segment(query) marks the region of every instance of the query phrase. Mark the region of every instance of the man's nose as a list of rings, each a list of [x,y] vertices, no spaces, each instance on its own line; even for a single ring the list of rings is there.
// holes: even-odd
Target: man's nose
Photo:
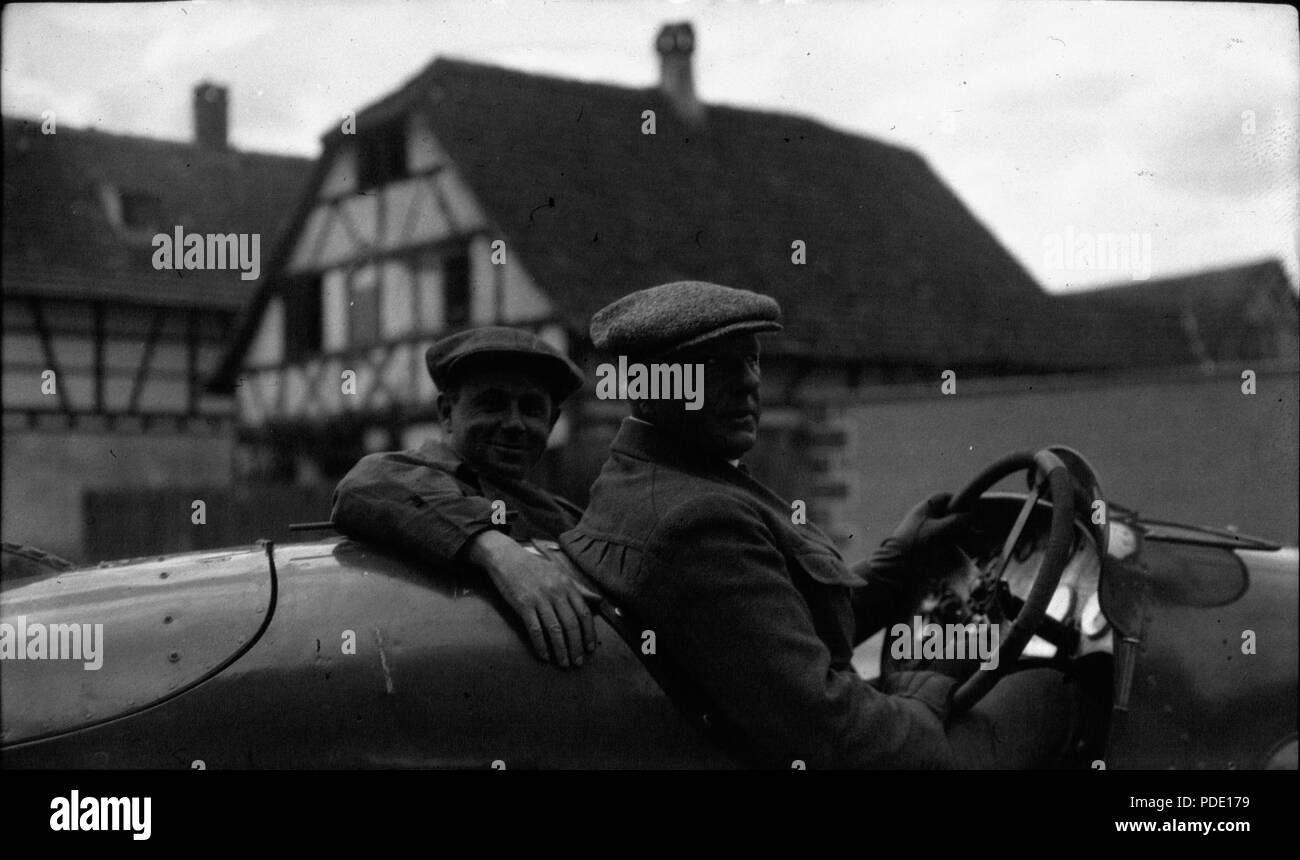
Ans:
[[[511,403],[507,408],[502,423],[503,428],[508,429],[516,429],[521,430],[526,427],[522,419],[522,413],[517,403]]]

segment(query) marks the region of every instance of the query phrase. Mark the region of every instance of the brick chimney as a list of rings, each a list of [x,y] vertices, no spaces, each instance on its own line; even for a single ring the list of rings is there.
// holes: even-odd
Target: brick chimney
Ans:
[[[703,117],[704,107],[696,97],[693,79],[692,57],[695,43],[693,28],[688,21],[663,26],[656,40],[656,49],[661,58],[660,90],[681,117],[691,121],[697,121]]]
[[[204,149],[223,151],[227,149],[228,113],[228,91],[226,87],[203,81],[195,87],[193,97],[195,144]]]

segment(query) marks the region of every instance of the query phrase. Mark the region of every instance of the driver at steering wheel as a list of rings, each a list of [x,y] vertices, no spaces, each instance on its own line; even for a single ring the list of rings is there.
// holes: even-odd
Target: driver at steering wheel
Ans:
[[[851,665],[853,647],[912,606],[922,587],[928,553],[963,525],[961,517],[947,512],[947,497],[932,497],[912,511],[869,561],[850,570],[831,540],[813,525],[792,523],[790,503],[750,476],[739,459],[755,445],[760,409],[759,333],[779,330],[779,306],[770,297],[708,283],[687,281],[663,285],[627,295],[593,315],[590,334],[596,347],[634,362],[704,365],[704,401],[692,410],[681,400],[634,400],[591,492],[591,501],[578,525],[561,536],[561,544],[577,565],[652,629],[658,648],[689,678],[725,723],[723,730],[761,764],[778,767],[873,768],[1017,768],[1050,766],[1075,746],[1077,694],[1063,674],[1053,669],[1028,669],[1005,676],[973,709],[956,716],[950,709],[955,679],[932,671],[900,672],[874,683],[861,678]]]

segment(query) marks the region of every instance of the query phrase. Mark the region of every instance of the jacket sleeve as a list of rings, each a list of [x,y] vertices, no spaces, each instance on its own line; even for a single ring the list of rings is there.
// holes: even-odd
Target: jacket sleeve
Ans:
[[[873,576],[870,561],[862,561],[852,566],[853,572],[867,583],[862,587],[853,589],[851,598],[855,620],[855,644],[859,644],[886,626],[905,620],[905,613],[918,605],[921,595],[893,581]]]
[[[920,672],[899,695],[885,695],[850,669],[832,670],[830,653],[815,631],[811,612],[787,573],[785,559],[762,517],[726,496],[700,496],[673,509],[650,537],[636,575],[644,621],[655,626],[657,645],[699,684],[715,705],[761,754],[767,764],[788,768],[795,759],[811,767],[902,768],[946,767],[953,763],[944,728],[952,680]]]
[[[868,559],[853,566],[853,573],[866,583],[865,587],[854,589],[853,600],[857,642],[864,640],[886,625],[909,621],[908,617],[919,607],[932,577],[924,574],[924,566],[931,566],[935,571],[946,570],[960,562],[960,554],[951,548],[934,550],[917,560],[910,559],[893,536],[885,538]],[[939,553],[949,553],[946,557]]]
[[[428,563],[439,564],[453,560],[470,539],[483,531],[494,528],[491,501],[483,497],[467,495],[458,482],[444,470],[403,452],[368,454],[338,484],[333,496],[332,522],[345,534],[395,548],[417,556]]]

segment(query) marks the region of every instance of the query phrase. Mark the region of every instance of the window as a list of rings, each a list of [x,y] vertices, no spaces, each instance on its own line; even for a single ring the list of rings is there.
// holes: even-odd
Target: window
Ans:
[[[133,240],[149,239],[163,228],[162,208],[160,198],[153,194],[137,190],[122,190],[109,183],[99,183],[98,190],[101,204],[108,221],[121,235]]]
[[[317,277],[293,283],[285,296],[285,351],[287,361],[294,361],[320,353],[322,346],[322,278]]]
[[[368,265],[352,273],[350,280],[348,318],[349,322],[348,346],[362,346],[378,343],[380,334],[380,315],[378,271],[374,265]]]
[[[161,228],[160,201],[156,196],[141,192],[123,191],[121,195],[121,213],[123,225],[127,228],[155,232]]]
[[[359,135],[361,160],[360,171],[360,187],[364,190],[383,185],[405,177],[407,173],[406,132],[404,120],[400,118]]]
[[[441,256],[432,251],[424,251],[417,255],[415,261],[415,295],[418,318],[416,326],[418,330],[429,333],[439,333],[445,330],[445,313],[444,292],[445,272]]]
[[[447,258],[445,266],[445,292],[446,306],[445,321],[448,328],[454,329],[468,325],[470,321],[470,270],[468,256],[459,255]]]

